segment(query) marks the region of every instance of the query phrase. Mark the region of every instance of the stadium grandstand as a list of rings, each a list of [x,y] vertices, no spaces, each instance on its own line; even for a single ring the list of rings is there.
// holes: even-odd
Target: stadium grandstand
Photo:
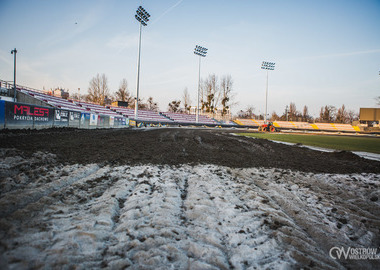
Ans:
[[[54,108],[58,110],[65,110],[85,114],[91,114],[90,118],[97,118],[96,116],[108,117],[108,119],[112,118],[109,123],[113,123],[113,118],[123,117],[128,120],[131,120],[144,125],[150,124],[167,125],[202,125],[215,126],[220,125],[220,122],[203,115],[199,117],[199,122],[197,123],[194,115],[188,115],[176,113],[150,111],[148,110],[138,110],[138,115],[136,120],[134,109],[124,107],[112,106],[103,106],[98,104],[65,98],[60,97],[52,93],[18,85],[17,86],[17,95],[16,100],[20,103],[25,104],[42,106]],[[13,84],[0,80],[2,90],[0,95],[7,96],[7,102],[13,101]]]
[[[321,131],[325,131],[348,132],[360,132],[360,127],[349,124],[331,123],[311,123],[305,122],[283,121],[274,121],[273,124],[276,128],[290,130],[298,130]],[[238,125],[243,126],[255,128],[260,126],[264,124],[264,120],[246,119],[239,118],[239,119],[234,120]]]
[[[177,123],[186,124],[196,123],[196,115],[192,114],[186,114],[167,112],[163,112],[162,114]],[[216,125],[221,124],[215,120],[203,115],[199,115],[199,123],[203,124]]]
[[[226,122],[219,121],[206,115],[199,115],[199,121],[197,123],[195,114],[190,114],[167,112],[160,112],[145,110],[138,110],[138,116],[135,120],[135,113],[134,109],[119,106],[103,106],[98,104],[76,100],[66,99],[52,94],[52,92],[47,92],[27,87],[17,85],[17,99],[20,103],[50,107],[59,110],[65,110],[82,114],[91,114],[93,118],[96,116],[108,117],[108,122],[113,123],[114,119],[123,118],[127,121],[131,120],[146,125],[152,124],[155,125],[190,125],[209,126],[213,127],[217,126],[230,127],[257,128],[264,124],[264,120],[238,118],[232,121]],[[360,132],[361,130],[359,126],[349,124],[329,123],[315,123],[288,121],[274,121],[273,124],[276,128],[284,130],[324,131],[347,132]],[[4,101],[11,103],[13,95],[13,85],[8,82],[0,80],[0,95]]]
[[[143,110],[139,109],[141,110],[138,110],[138,119],[141,120],[148,122],[168,123],[172,123],[174,122],[170,119],[155,111]],[[117,107],[111,106],[110,109],[124,116],[135,120],[135,110],[130,108],[121,107]]]

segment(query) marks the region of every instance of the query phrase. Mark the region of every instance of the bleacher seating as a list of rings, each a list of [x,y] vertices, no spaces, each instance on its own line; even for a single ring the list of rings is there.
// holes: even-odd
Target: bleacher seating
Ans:
[[[275,121],[273,123],[275,127],[291,129],[313,129],[313,127],[309,124],[311,123],[306,122],[302,122],[286,121]]]
[[[238,118],[240,119],[236,119],[235,122],[236,123],[239,125],[251,126],[256,127],[260,126],[264,124],[264,120],[260,120],[250,119]]]
[[[21,92],[33,97],[39,100],[47,103],[52,106],[56,108],[84,112],[86,111],[86,109],[81,107],[69,100],[66,100],[58,97],[52,96],[39,92],[28,90],[22,89]]]
[[[168,123],[172,123],[173,121],[157,112],[153,111],[143,110],[138,110],[138,119],[140,120],[152,122]],[[135,110],[133,109],[122,107],[110,107],[110,109],[127,117],[133,119],[135,118]]]
[[[120,114],[105,107],[98,104],[83,102],[76,101],[73,103],[75,103],[82,108],[84,108],[86,111],[98,114],[106,115],[111,116],[120,116]]]
[[[305,122],[285,121],[274,121],[273,123],[275,127],[280,128],[288,129],[307,130],[313,130],[336,131],[343,131],[354,132],[361,131],[359,127],[348,124],[330,123],[311,123]],[[264,120],[260,120],[248,119],[239,118],[234,120],[238,125],[245,126],[249,126],[256,127],[260,126],[264,124]]]
[[[315,123],[311,125],[315,128],[314,129],[324,130],[339,131],[352,131],[350,132],[360,131],[360,129],[358,127],[350,125],[350,124],[329,123]]]
[[[161,113],[175,122],[178,123],[196,123],[196,115],[192,114],[186,114],[167,112]],[[203,115],[199,115],[199,123],[206,124],[214,125],[218,125],[219,123],[212,119],[208,117]]]

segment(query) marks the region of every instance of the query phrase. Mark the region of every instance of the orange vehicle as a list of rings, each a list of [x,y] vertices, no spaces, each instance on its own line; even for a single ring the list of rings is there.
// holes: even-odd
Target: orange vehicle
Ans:
[[[267,124],[262,124],[264,125],[259,126],[258,131],[269,132],[278,132],[277,128],[274,126],[272,122],[268,122]]]

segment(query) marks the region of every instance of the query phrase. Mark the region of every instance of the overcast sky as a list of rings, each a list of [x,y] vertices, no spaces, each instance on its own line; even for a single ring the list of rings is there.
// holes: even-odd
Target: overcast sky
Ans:
[[[13,82],[13,56],[10,51],[17,47],[17,83],[39,89],[62,87],[73,93],[80,87],[82,95],[87,91],[90,79],[98,73],[106,73],[111,91],[115,93],[123,77],[128,80],[130,92],[135,96],[136,86],[138,40],[139,26],[133,15],[140,4],[151,14],[151,19],[142,32],[142,46],[140,96],[145,98],[152,96],[164,112],[171,100],[181,98],[185,87],[189,90],[193,105],[196,101],[198,73],[198,57],[192,53],[196,44],[209,48],[206,58],[202,59],[201,74],[203,78],[211,74],[232,76],[236,103],[233,112],[253,106],[256,113],[263,113],[265,104],[266,71],[260,69],[262,61],[272,61],[276,63],[275,70],[269,72],[268,112],[282,113],[289,102],[295,102],[299,111],[307,104],[310,114],[317,116],[322,105],[330,105],[339,107],[344,103],[348,109],[358,111],[360,107],[376,107],[375,97],[380,95],[380,0],[305,0],[235,1],[219,0],[115,1],[92,1],[0,0],[0,79]]]

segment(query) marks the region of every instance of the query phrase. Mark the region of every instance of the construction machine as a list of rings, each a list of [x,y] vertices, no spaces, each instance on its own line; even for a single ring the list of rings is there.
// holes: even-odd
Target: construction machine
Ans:
[[[259,125],[258,131],[267,132],[278,132],[277,128],[274,126],[272,122],[267,122],[269,123],[264,124],[260,126]]]

